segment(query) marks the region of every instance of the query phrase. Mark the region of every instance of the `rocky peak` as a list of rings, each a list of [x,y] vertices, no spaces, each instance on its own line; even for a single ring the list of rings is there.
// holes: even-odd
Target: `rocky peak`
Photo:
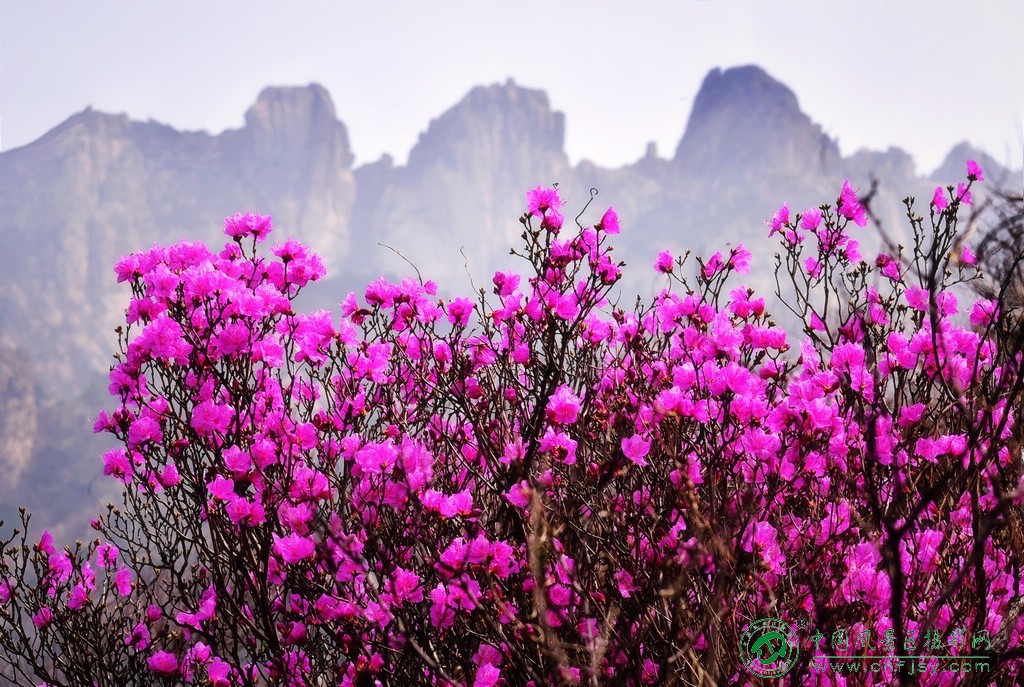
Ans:
[[[757,66],[743,66],[724,70],[715,68],[705,78],[695,101],[685,132],[676,151],[675,163],[684,169],[695,170],[702,166],[741,166],[756,173],[763,172],[765,168],[781,171],[796,168],[826,152],[832,157],[839,157],[837,148],[801,110],[795,93]]]
[[[337,168],[351,168],[353,158],[346,127],[337,117],[330,95],[321,85],[315,83],[304,87],[269,87],[264,89],[246,113],[244,133],[246,142],[251,146],[250,152],[260,159],[281,164],[299,164],[313,156],[314,151],[328,155],[326,162]]]
[[[865,149],[858,150],[846,160],[850,175],[860,179],[876,178],[881,182],[893,187],[904,186],[915,178],[915,163],[913,157],[908,153],[900,148],[891,146],[886,151],[876,151]]]
[[[503,156],[512,155],[518,158],[528,155],[534,158],[564,158],[565,121],[562,113],[552,111],[545,91],[520,87],[510,78],[505,84],[474,88],[457,104],[431,123],[410,153],[409,169],[423,168],[439,163],[451,168],[462,168],[474,158],[489,164],[500,162]]]
[[[108,137],[127,134],[131,127],[131,122],[125,113],[116,114],[106,113],[95,110],[90,106],[80,112],[73,115],[57,126],[52,129],[40,139],[40,143],[46,141],[80,135]]]

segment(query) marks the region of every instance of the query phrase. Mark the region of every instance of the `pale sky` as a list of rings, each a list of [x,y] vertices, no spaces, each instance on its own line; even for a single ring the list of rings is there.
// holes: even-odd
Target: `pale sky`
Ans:
[[[108,2],[0,0],[0,150],[27,144],[85,106],[165,123],[180,129],[218,131],[242,126],[244,112],[264,86],[321,83],[331,92],[339,116],[347,125],[358,164],[374,161],[386,151],[402,163],[427,123],[462,98],[471,87],[513,79],[521,85],[546,90],[554,108],[567,114],[567,152],[574,163],[585,157],[604,166],[619,166],[641,158],[647,141],[655,141],[663,158],[673,155],[702,79],[711,68],[756,63],[795,91],[803,110],[848,152],[898,145],[914,155],[921,173],[935,168],[953,145],[965,139],[1018,168],[1024,147],[1024,6],[1021,0],[865,2],[564,1],[456,2],[415,0],[364,2]]]

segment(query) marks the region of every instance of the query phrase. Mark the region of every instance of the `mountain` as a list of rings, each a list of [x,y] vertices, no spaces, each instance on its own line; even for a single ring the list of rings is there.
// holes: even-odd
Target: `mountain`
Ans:
[[[397,249],[425,273],[440,281],[466,275],[460,250],[464,248],[472,270],[491,266],[515,244],[522,228],[515,219],[521,214],[523,192],[539,183],[550,183],[569,178],[570,166],[564,150],[565,124],[562,113],[552,111],[545,92],[520,87],[510,80],[503,85],[473,88],[462,101],[431,122],[410,152],[407,166],[392,170],[364,204],[360,201],[357,252],[397,272],[409,270],[397,256],[375,244],[380,241]]]
[[[866,192],[875,178],[879,185],[872,207],[888,229],[899,234],[904,192],[929,198],[934,186],[962,179],[964,158],[981,154],[969,148],[955,148],[946,163],[924,179],[915,175],[913,160],[903,150],[861,151],[847,158],[801,108],[795,93],[756,66],[712,70],[701,85],[672,158],[662,158],[653,145],[633,164],[607,169],[586,161],[571,166],[564,150],[566,118],[552,109],[545,92],[511,82],[476,88],[429,124],[402,167],[388,157],[355,168],[348,133],[325,89],[318,85],[264,89],[246,113],[244,127],[213,136],[87,109],[74,115],[35,142],[0,155],[0,270],[0,415],[0,518],[26,499],[45,523],[67,522],[94,509],[104,487],[95,485],[102,442],[90,435],[90,417],[104,404],[105,377],[129,291],[115,283],[112,267],[119,256],[144,246],[186,239],[221,243],[221,217],[249,209],[271,214],[279,237],[295,236],[324,254],[332,279],[306,296],[305,305],[327,307],[382,273],[402,277],[417,269],[449,291],[468,292],[470,280],[485,285],[492,270],[517,264],[507,251],[518,242],[525,189],[558,181],[574,212],[583,207],[592,187],[600,192],[580,221],[594,223],[609,204],[617,207],[625,225],[617,253],[631,264],[623,291],[651,290],[660,282],[649,266],[659,248],[708,250],[741,241],[768,257],[774,252],[761,221],[785,200],[796,210],[834,198],[846,177]],[[990,179],[1005,173],[990,158],[980,156]],[[764,269],[748,282],[769,288],[770,273]]]

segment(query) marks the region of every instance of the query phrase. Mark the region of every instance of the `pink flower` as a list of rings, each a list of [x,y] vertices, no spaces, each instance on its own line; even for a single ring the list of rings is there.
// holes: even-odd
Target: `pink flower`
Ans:
[[[159,422],[151,417],[144,416],[136,419],[130,426],[128,436],[128,442],[129,446],[136,447],[147,442],[158,444],[162,441],[163,436]]]
[[[947,208],[949,203],[941,186],[937,186],[935,190],[931,204],[941,212]]]
[[[431,624],[440,629],[444,629],[450,627],[454,624],[455,615],[454,610],[450,605],[450,596],[443,584],[440,583],[430,592],[429,596],[432,602],[430,613]]]
[[[576,423],[581,406],[581,400],[565,385],[561,385],[549,399],[546,410],[547,419],[557,424],[567,425]]]
[[[807,257],[804,262],[805,268],[809,275],[815,279],[821,278],[822,263],[818,261],[815,257]]]
[[[50,571],[55,573],[57,581],[62,583],[67,581],[70,577],[73,570],[73,565],[69,555],[65,550],[58,553],[50,554],[48,563]]]
[[[966,205],[972,205],[972,195],[967,186],[962,182],[957,185],[956,199],[960,202]]]
[[[919,287],[909,287],[905,293],[905,298],[909,306],[914,309],[923,312],[929,311],[930,296],[928,291]]]
[[[769,523],[764,521],[754,523],[744,532],[742,546],[745,551],[758,554],[773,574],[778,575],[784,572],[785,557],[778,543],[778,531]]]
[[[822,211],[818,208],[808,208],[803,214],[801,220],[801,227],[807,230],[812,231],[816,230],[822,221]]]
[[[634,435],[630,437],[622,439],[620,445],[624,455],[631,461],[637,465],[643,467],[647,465],[645,457],[650,451],[651,443],[639,435]]]
[[[898,281],[901,279],[898,261],[887,254],[881,252],[877,257],[875,262],[876,266],[881,268],[881,274],[893,281]]]
[[[704,277],[709,279],[724,268],[725,266],[721,252],[715,252],[708,260],[703,269],[702,273]]]
[[[554,605],[564,607],[570,605],[572,598],[572,593],[570,589],[564,585],[555,583],[549,590],[549,598]]]
[[[230,672],[230,665],[218,657],[214,657],[207,667],[207,673],[209,681],[212,687],[230,687],[230,682],[228,677]]]
[[[516,565],[513,559],[514,551],[510,545],[503,541],[493,542],[490,552],[490,561],[488,567],[489,571],[502,579],[506,578],[516,570]]]
[[[534,189],[526,193],[527,205],[527,213],[537,216],[541,216],[549,209],[559,210],[563,206],[563,202],[558,193],[557,188],[545,188],[539,185]]]
[[[87,603],[89,599],[88,595],[88,591],[82,584],[78,584],[73,588],[68,600],[68,608],[71,610],[78,610]]]
[[[972,266],[977,265],[977,257],[969,245],[964,244],[961,251],[961,259],[963,263]]]
[[[838,212],[845,217],[853,221],[857,226],[864,227],[867,222],[866,210],[861,204],[848,179],[842,188],[838,204]]]
[[[564,220],[562,213],[558,210],[550,207],[544,214],[541,224],[542,228],[548,229],[555,233],[559,231],[563,224]]]
[[[282,560],[285,564],[294,564],[314,556],[316,552],[316,544],[309,538],[294,534],[284,537],[279,537],[276,533],[273,537],[274,542],[273,547],[274,551]]]
[[[132,647],[139,651],[145,650],[150,645],[151,637],[149,630],[145,623],[139,621],[133,629],[130,635],[125,636],[124,641],[124,645]]]
[[[45,607],[32,616],[32,622],[36,627],[41,629],[49,625],[52,621],[53,615],[51,609],[47,607]]]
[[[235,414],[234,409],[228,405],[220,405],[211,400],[206,400],[196,405],[193,411],[190,425],[202,436],[210,436],[216,433],[222,434],[226,433]]]
[[[184,626],[193,628],[201,631],[203,622],[213,617],[216,611],[216,592],[214,587],[211,586],[206,589],[201,598],[199,608],[195,613],[179,612],[176,617],[177,622]]]
[[[620,594],[623,598],[630,598],[634,592],[641,590],[636,584],[633,577],[627,570],[619,568],[613,576],[618,590]]]
[[[513,484],[505,496],[510,503],[520,508],[526,508],[529,504],[532,490],[527,481],[523,480],[517,484]]]
[[[491,664],[487,663],[478,668],[473,685],[473,687],[495,687],[498,683],[501,677],[501,673],[500,669]]]
[[[397,566],[392,578],[392,587],[394,596],[399,603],[407,601],[415,603],[422,601],[424,597],[421,584],[421,578],[415,573]]]
[[[460,297],[454,299],[447,304],[448,319],[452,324],[456,324],[461,327],[467,326],[474,309],[474,304],[468,299]]]
[[[264,506],[259,501],[253,502],[244,498],[236,498],[228,503],[225,507],[225,511],[232,522],[238,524],[254,527],[266,521],[266,515]]]
[[[642,666],[641,681],[644,684],[657,684],[660,671],[660,666],[650,658],[645,658]]]
[[[967,166],[967,176],[970,181],[984,181],[984,174],[983,170],[977,162],[973,160],[968,160],[966,164]]]
[[[730,265],[740,274],[748,274],[750,270],[750,263],[752,256],[751,252],[741,243],[732,251],[730,259]]]
[[[193,347],[183,339],[184,335],[180,325],[164,313],[151,322],[134,342],[140,350],[149,351],[153,358],[173,361],[179,364],[184,364]]]
[[[765,223],[770,226],[769,238],[779,231],[784,227],[789,227],[790,213],[788,203],[783,203],[782,207],[773,213],[771,220],[766,220]]]
[[[52,534],[46,529],[41,536],[38,547],[41,552],[51,555],[55,553],[54,540]]]
[[[96,550],[97,561],[105,567],[112,567],[116,562],[119,555],[119,551],[117,547],[109,543],[99,544]]]
[[[977,327],[987,327],[993,320],[999,304],[996,301],[987,299],[980,299],[973,305],[970,317],[971,324]]]
[[[609,207],[596,227],[603,229],[608,234],[620,234],[620,225],[618,216],[614,209]]]
[[[252,236],[262,243],[273,229],[270,215],[262,215],[246,212],[245,214],[237,213],[233,216],[224,219],[224,233],[228,236],[235,238],[241,238],[247,236]]]
[[[127,568],[122,567],[118,571],[115,576],[114,584],[120,596],[130,596],[132,589],[131,571]]]
[[[178,669],[178,660],[173,654],[163,651],[158,651],[148,658],[147,663],[150,670],[155,673],[164,674],[168,675],[177,673]]]
[[[492,280],[496,288],[496,291],[500,297],[505,298],[512,295],[518,288],[520,283],[521,277],[515,273],[510,271],[508,272],[496,272]]]
[[[571,465],[576,463],[576,452],[578,443],[562,432],[548,428],[544,436],[539,443],[539,450],[542,452],[551,452],[555,458],[567,465]]]
[[[848,575],[842,584],[842,591],[845,598],[849,601],[863,599],[878,607],[888,604],[891,592],[888,576],[884,569],[880,569],[881,555],[870,542],[865,542],[855,546],[853,550],[847,557]]]
[[[654,266],[657,271],[667,274],[673,272],[674,260],[672,253],[667,250],[663,250],[658,255],[654,263]]]
[[[230,502],[239,498],[235,491],[235,481],[221,475],[216,475],[214,479],[207,484],[207,489],[213,497],[223,501]]]
[[[124,448],[117,448],[106,452],[103,456],[103,474],[106,476],[113,476],[125,483],[130,483],[134,472],[133,466]]]

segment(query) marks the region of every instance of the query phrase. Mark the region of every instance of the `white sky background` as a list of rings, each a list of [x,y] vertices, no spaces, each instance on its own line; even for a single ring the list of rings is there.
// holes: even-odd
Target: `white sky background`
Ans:
[[[662,157],[672,157],[702,79],[711,68],[756,63],[794,90],[804,111],[838,141],[843,153],[898,145],[914,155],[920,173],[934,169],[953,145],[965,139],[1019,168],[1024,148],[1024,3],[1019,0],[873,2],[638,2],[523,0],[512,2],[385,1],[358,3],[322,2],[109,2],[0,0],[0,146],[5,150],[24,145],[86,106],[166,123],[179,129],[219,131],[242,126],[244,112],[264,86],[321,83],[329,90],[349,133],[359,165],[388,152],[401,164],[429,121],[460,100],[471,87],[514,79],[518,84],[546,90],[554,108],[567,113],[567,151],[573,163],[584,157],[604,166],[626,165],[642,156],[647,141],[656,141]]]

